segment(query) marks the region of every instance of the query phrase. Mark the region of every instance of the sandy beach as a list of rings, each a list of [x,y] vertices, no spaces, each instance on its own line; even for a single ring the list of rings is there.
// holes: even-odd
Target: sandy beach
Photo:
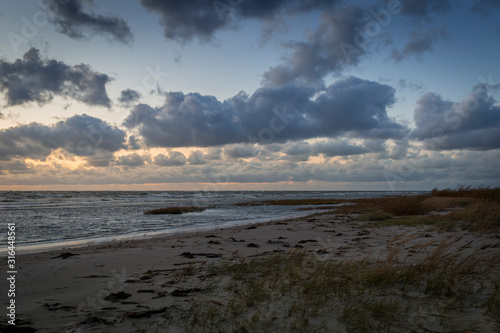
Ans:
[[[131,1],[57,0],[3,1],[0,10],[0,263],[3,273],[0,284],[0,332],[239,333],[500,333],[500,0],[395,0],[352,1],[332,0],[260,1],[228,0],[198,1],[139,0]]]
[[[390,310],[399,317],[404,311],[406,327],[395,326],[394,331],[435,332],[499,332],[499,317],[488,306],[498,282],[500,267],[500,231],[479,233],[460,230],[445,231],[424,226],[375,226],[374,222],[358,220],[356,214],[325,212],[309,217],[228,228],[213,231],[154,237],[109,243],[94,246],[20,255],[17,260],[16,328],[25,327],[23,332],[185,332],[237,331],[266,332],[304,331],[346,332],[363,331],[354,325],[363,310],[354,308],[349,319],[349,298],[389,295],[401,308]],[[350,286],[341,292],[322,289],[328,297],[314,313],[308,313],[306,309],[316,302],[301,304],[293,299],[296,291],[293,286],[274,296],[264,290],[280,289],[267,281],[256,289],[268,294],[249,301],[245,283],[256,283],[259,279],[247,281],[239,276],[234,268],[245,264],[253,270],[270,265],[270,272],[286,272],[281,263],[294,262],[293,274],[283,278],[282,282],[293,278],[297,286],[312,280],[326,264],[404,267],[430,262],[431,258],[444,262],[451,255],[457,264],[452,272],[467,265],[477,275],[481,270],[483,282],[474,278],[469,281],[471,290],[461,293],[459,283],[451,285],[449,293],[430,293],[418,287],[395,285],[358,290],[346,298],[344,293],[351,294]],[[383,324],[387,318],[385,313],[377,315],[374,309],[371,317]],[[306,305],[302,320],[292,308]],[[385,331],[384,326],[373,325],[373,331]],[[234,303],[246,297],[244,305]],[[456,280],[466,279],[467,271]],[[2,331],[11,332],[3,325]]]

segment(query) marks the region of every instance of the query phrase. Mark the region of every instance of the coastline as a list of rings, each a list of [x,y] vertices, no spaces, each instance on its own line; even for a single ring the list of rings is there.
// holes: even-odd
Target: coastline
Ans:
[[[416,262],[424,260],[446,243],[452,244],[446,250],[465,258],[475,255],[479,261],[486,261],[500,254],[498,231],[479,234],[466,231],[452,231],[432,230],[427,226],[415,227],[389,226],[376,228],[371,221],[359,221],[356,214],[324,212],[304,217],[210,230],[117,241],[82,247],[18,255],[18,270],[17,321],[19,326],[32,327],[38,332],[66,332],[103,331],[114,332],[161,331],[176,332],[208,330],[199,321],[208,309],[226,314],[235,298],[230,292],[233,280],[222,272],[232,265],[281,256],[271,272],[280,271],[278,265],[292,258],[301,258],[296,273],[302,284],[310,279],[310,264],[360,262],[386,263],[390,258],[393,263]],[[465,309],[451,309],[449,314],[459,317],[465,312],[480,332],[494,332],[499,328],[498,323],[484,308],[477,308],[477,303],[466,303]],[[347,331],[349,324],[345,317],[331,315],[322,319],[325,331]],[[251,303],[234,320],[217,322],[228,331],[234,331],[231,321],[245,321],[250,314],[262,313],[259,303]],[[282,306],[268,301],[262,302],[279,310],[276,314],[280,319],[270,326],[279,330],[292,324],[293,318],[284,314]],[[442,328],[438,322],[428,322],[422,314],[422,325],[428,329]],[[499,271],[499,262],[488,262]],[[287,304],[284,308],[291,306],[286,298],[280,298]]]
[[[77,239],[58,242],[47,242],[28,244],[23,244],[16,247],[18,255],[30,254],[43,252],[63,250],[71,250],[81,248],[106,245],[107,243],[122,242],[133,240],[141,240],[146,241],[151,238],[158,237],[163,237],[188,234],[202,232],[207,232],[216,230],[220,230],[242,226],[256,225],[299,218],[304,218],[322,211],[318,209],[317,211],[313,210],[301,213],[298,212],[281,217],[261,218],[250,220],[236,220],[217,225],[213,225],[191,226],[147,232],[142,232],[97,238],[81,239]],[[0,255],[5,255],[8,249],[0,249]]]

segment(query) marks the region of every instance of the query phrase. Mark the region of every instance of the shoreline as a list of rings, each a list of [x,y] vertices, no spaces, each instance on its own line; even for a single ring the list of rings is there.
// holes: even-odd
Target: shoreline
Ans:
[[[427,226],[412,227],[394,226],[377,227],[370,221],[358,221],[358,214],[323,211],[302,217],[177,234],[161,235],[89,245],[84,247],[20,254],[16,257],[18,269],[17,282],[19,291],[16,297],[18,327],[32,327],[38,332],[75,332],[88,331],[131,332],[156,330],[169,332],[208,331],[202,326],[212,319],[214,329],[220,327],[229,332],[234,331],[233,322],[250,327],[255,323],[247,317],[260,315],[256,323],[268,320],[266,306],[274,309],[279,320],[273,324],[274,331],[289,331],[294,321],[292,303],[298,304],[308,298],[303,295],[294,300],[289,294],[269,299],[273,293],[261,295],[258,291],[268,289],[270,284],[287,282],[287,267],[292,267],[291,275],[298,285],[311,283],[319,273],[315,271],[328,264],[346,265],[339,273],[357,265],[374,265],[378,269],[387,265],[399,265],[418,264],[443,249],[447,254],[438,259],[443,262],[452,253],[460,262],[472,256],[479,263],[486,263],[498,273],[500,263],[490,260],[500,255],[500,230],[489,233],[474,233],[462,230],[454,231],[433,230]],[[485,294],[478,294],[478,301],[461,303],[464,309],[446,309],[446,316],[460,318],[466,313],[480,332],[496,332],[500,326],[484,306]],[[341,298],[330,305],[325,303],[324,308],[330,312],[323,319],[324,331],[346,331],[351,322],[346,317],[345,301]],[[432,302],[431,310],[443,302],[444,296],[434,297],[418,291],[408,291],[413,303]],[[423,328],[438,331],[445,325],[428,321],[428,316],[422,315]],[[386,297],[401,297],[398,290],[386,289],[374,293]],[[263,277],[246,279],[267,266],[270,270]],[[242,299],[246,302],[232,312],[231,307]],[[331,310],[342,311],[343,315],[332,316]],[[245,300],[242,296],[255,294],[255,299]],[[309,311],[311,304],[305,302],[303,311]],[[238,270],[249,268],[248,272],[241,276]],[[260,281],[264,284],[256,289],[252,286]],[[240,289],[250,288],[241,295]],[[278,280],[268,280],[276,274]],[[310,325],[320,325],[311,319]]]
[[[132,240],[142,240],[146,241],[151,238],[158,237],[163,237],[188,234],[202,232],[208,232],[218,230],[222,230],[242,226],[256,225],[289,220],[289,219],[304,218],[320,213],[321,209],[308,211],[307,213],[297,213],[281,217],[263,218],[248,220],[231,221],[218,225],[207,225],[195,227],[194,226],[160,230],[158,231],[136,233],[113,236],[84,239],[77,239],[60,242],[43,242],[35,244],[19,245],[16,246],[17,254],[20,255],[46,252],[50,251],[69,250],[88,247],[106,245],[107,243],[124,242]],[[0,249],[0,255],[6,255],[7,249]]]

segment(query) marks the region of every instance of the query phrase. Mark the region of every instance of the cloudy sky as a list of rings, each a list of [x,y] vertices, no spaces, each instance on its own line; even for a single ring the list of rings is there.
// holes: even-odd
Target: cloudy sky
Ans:
[[[0,190],[102,190],[416,190],[468,185],[500,186],[500,0],[383,0],[361,1],[333,0],[204,0],[182,1],[146,0],[113,1],[97,0],[43,0],[35,1],[3,1],[0,12]]]

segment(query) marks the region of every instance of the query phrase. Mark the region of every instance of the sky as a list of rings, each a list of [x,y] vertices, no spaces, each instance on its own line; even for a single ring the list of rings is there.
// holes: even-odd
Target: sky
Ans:
[[[500,0],[373,0],[369,1],[325,0],[207,0],[179,1],[149,0],[110,1],[100,0],[42,0],[34,1],[2,1],[0,15],[0,190],[180,190],[203,191],[234,190],[426,190],[464,185],[500,186],[500,19]]]

